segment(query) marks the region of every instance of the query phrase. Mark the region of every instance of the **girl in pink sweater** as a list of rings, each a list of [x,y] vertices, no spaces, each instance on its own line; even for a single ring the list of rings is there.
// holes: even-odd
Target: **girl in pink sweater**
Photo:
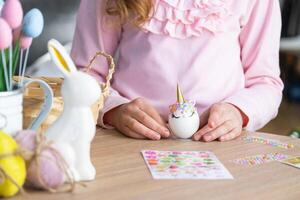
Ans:
[[[98,120],[99,124],[107,128],[114,127],[124,134],[133,138],[157,140],[171,136],[166,124],[169,111],[167,107],[174,102],[176,86],[179,81],[186,98],[196,100],[198,111],[201,115],[201,125],[198,132],[193,136],[194,140],[212,141],[217,139],[221,141],[231,140],[240,135],[243,128],[253,131],[261,128],[276,116],[282,97],[283,84],[280,78],[279,61],[279,48],[281,21],[279,2],[275,0],[142,0],[135,1],[127,0],[82,0],[77,20],[77,25],[72,52],[72,56],[78,67],[85,67],[96,52],[102,50],[112,55],[118,55],[118,62],[111,91]],[[97,78],[102,83],[108,70],[106,61],[99,59],[92,69],[91,74]]]

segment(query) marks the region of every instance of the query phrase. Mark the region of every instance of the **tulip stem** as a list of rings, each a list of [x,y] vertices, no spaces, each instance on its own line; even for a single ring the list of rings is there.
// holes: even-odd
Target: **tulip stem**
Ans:
[[[22,71],[23,57],[23,49],[21,49],[20,54],[19,70],[19,74],[18,72],[19,78],[19,82],[18,85],[20,89],[21,86],[21,81]]]
[[[13,53],[12,54],[13,50],[13,46],[11,45],[9,48],[9,91],[12,91],[13,88],[12,83],[13,76],[12,72],[13,68],[12,70],[13,61],[12,57]]]
[[[29,46],[27,50],[26,48],[25,59],[24,60],[24,64],[22,68],[21,83],[21,87],[23,87],[24,78],[27,64],[29,52],[30,51],[30,47]]]
[[[6,60],[5,51],[3,48],[1,51],[1,53],[3,66],[4,70],[5,82],[6,86],[6,90],[9,90],[8,74],[7,71],[7,64]]]

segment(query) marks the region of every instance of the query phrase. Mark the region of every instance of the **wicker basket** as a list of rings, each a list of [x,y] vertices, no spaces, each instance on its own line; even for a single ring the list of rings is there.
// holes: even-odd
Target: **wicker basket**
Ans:
[[[37,83],[31,83],[26,89],[24,93],[23,114],[23,127],[27,128],[32,121],[34,119],[38,116],[41,107],[44,101],[44,93],[42,88]],[[52,89],[54,94],[53,107],[46,120],[42,123],[40,131],[45,131],[59,116],[63,110],[63,100],[60,93],[62,84],[64,79],[62,78],[38,77],[40,78],[30,78],[33,79],[37,79],[42,80],[49,84]],[[98,56],[104,56],[107,60],[109,64],[109,69],[108,74],[106,78],[106,83],[101,84],[102,94],[100,98],[91,108],[94,116],[95,122],[96,124],[97,120],[99,111],[103,108],[105,98],[109,95],[110,82],[112,78],[113,74],[115,70],[115,65],[112,56],[109,55],[103,52],[97,52],[89,64],[87,68],[87,72],[89,71],[92,65]],[[14,77],[14,80],[18,82],[20,77]]]

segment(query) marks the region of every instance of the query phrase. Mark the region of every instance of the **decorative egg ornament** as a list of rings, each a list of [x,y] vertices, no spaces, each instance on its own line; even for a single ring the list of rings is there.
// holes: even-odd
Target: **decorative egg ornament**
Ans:
[[[26,168],[24,159],[21,156],[12,154],[15,152],[19,147],[13,138],[7,134],[2,131],[0,131],[0,156],[2,156],[2,158],[0,160],[0,200],[2,196],[3,197],[11,197],[15,195],[19,192],[19,187],[20,189],[23,185],[25,181],[26,175]],[[11,154],[13,155],[9,156],[3,156],[4,155],[8,155]],[[9,178],[5,177],[7,176],[11,177]]]
[[[6,0],[1,12],[1,17],[5,19],[12,29],[15,29],[21,26],[23,18],[23,9],[21,4],[19,0]]]
[[[27,49],[31,46],[33,39],[33,38],[22,35],[21,34],[20,41],[20,45],[21,49],[25,50],[23,49]]]
[[[175,136],[182,139],[186,139],[190,138],[198,131],[200,124],[200,119],[197,110],[195,106],[196,102],[191,100],[187,101],[185,100],[183,96],[180,88],[178,84],[177,89],[177,102],[173,105],[170,106],[169,125],[172,132]]]
[[[59,163],[59,158],[52,147],[43,145],[44,146],[40,151],[39,155],[36,155],[35,158],[38,158],[39,165],[37,165],[37,159],[34,159],[29,162],[27,166],[27,182],[37,188],[42,189],[56,189],[63,185],[65,180],[63,168],[62,170]],[[20,145],[21,148],[34,152],[37,147],[37,133],[32,130],[25,130],[19,132],[15,138],[16,142]],[[45,139],[47,138],[43,138],[43,140]]]
[[[0,50],[3,50],[7,48],[11,45],[12,41],[12,31],[9,25],[4,19],[0,17],[0,28],[1,26],[0,33]]]
[[[28,37],[35,38],[39,36],[42,32],[44,27],[44,19],[43,15],[39,9],[33,8],[35,9],[31,9],[25,16],[23,22],[23,27],[22,31],[24,35]]]

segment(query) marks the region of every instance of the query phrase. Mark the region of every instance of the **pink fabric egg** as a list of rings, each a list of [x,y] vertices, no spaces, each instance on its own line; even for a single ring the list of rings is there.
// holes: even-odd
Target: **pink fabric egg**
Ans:
[[[19,131],[17,135],[15,137],[16,142],[23,148],[31,151],[35,151],[34,150],[36,147],[36,132],[32,130],[22,130],[24,131]]]
[[[53,149],[49,148],[45,148],[41,153],[39,159],[39,168],[35,160],[31,161],[28,165],[27,178],[28,183],[38,188],[48,189],[42,185],[38,177],[40,175],[41,179],[42,179],[44,184],[49,188],[55,189],[64,184],[65,180],[65,176],[64,172],[61,168],[58,163],[60,162],[59,158],[57,154]],[[36,147],[36,132],[31,130],[25,130],[19,132],[15,138],[17,142],[22,148],[27,149],[33,151]]]
[[[5,19],[12,29],[15,29],[21,26],[23,18],[23,11],[22,6],[19,0],[6,0],[2,10],[1,17]]]
[[[5,49],[7,48],[11,45],[12,41],[12,31],[7,22],[2,18],[0,18],[0,28],[1,26],[0,31],[0,51],[1,49]]]
[[[20,43],[21,49],[27,49],[31,46],[33,39],[34,38],[28,37],[27,37],[22,34],[20,38]]]
[[[29,166],[27,172],[27,179],[29,183],[38,188],[46,189],[42,183],[40,183],[39,176],[40,174],[40,177],[45,185],[49,188],[55,189],[62,185],[65,181],[64,174],[61,169],[58,165],[59,159],[54,152],[50,149],[45,149],[41,154],[39,160],[39,168],[35,161],[32,161]]]

